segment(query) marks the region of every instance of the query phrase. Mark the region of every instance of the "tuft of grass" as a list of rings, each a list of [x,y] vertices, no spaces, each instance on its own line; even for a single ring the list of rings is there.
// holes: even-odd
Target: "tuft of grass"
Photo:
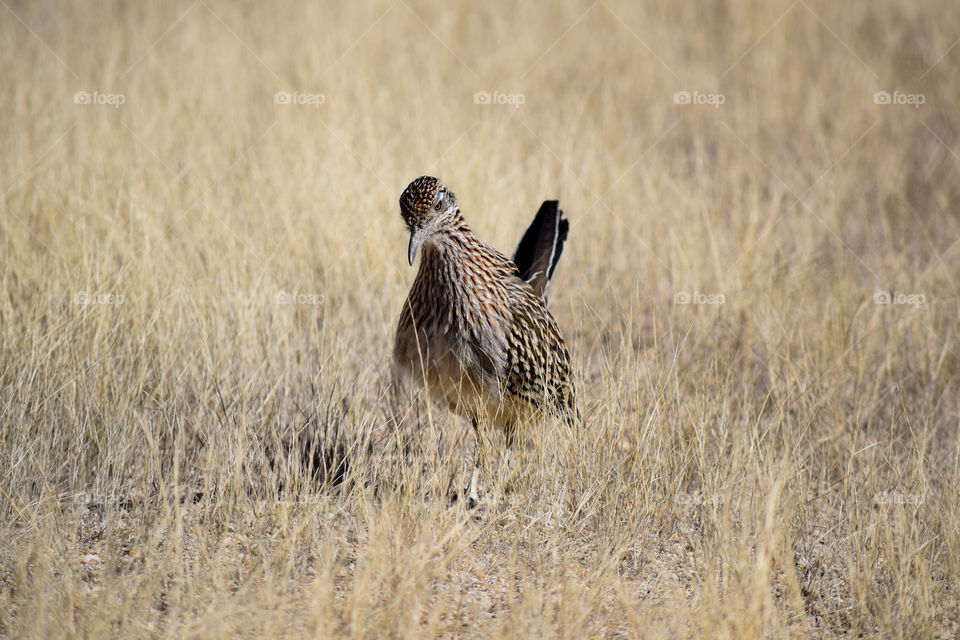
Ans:
[[[960,633],[960,395],[957,322],[960,215],[959,15],[947,0],[904,6],[892,0],[829,2],[562,2],[551,7],[509,3],[356,2],[340,6],[207,1],[143,4],[12,3],[4,7],[0,182],[0,590],[0,635],[12,637],[799,637],[957,637]],[[551,305],[575,356],[584,425],[578,436],[551,422],[530,428],[505,499],[478,518],[453,497],[466,486],[473,439],[467,424],[391,384],[390,355],[395,322],[412,279],[396,199],[412,177],[437,174],[454,190],[480,237],[509,251],[543,199],[558,197],[571,221],[571,234],[551,289]]]

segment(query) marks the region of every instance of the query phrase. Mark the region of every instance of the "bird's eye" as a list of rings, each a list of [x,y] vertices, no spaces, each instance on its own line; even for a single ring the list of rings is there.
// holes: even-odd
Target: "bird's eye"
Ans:
[[[443,200],[443,192],[439,192],[436,197],[434,205],[435,210],[440,211],[441,209],[442,204]]]

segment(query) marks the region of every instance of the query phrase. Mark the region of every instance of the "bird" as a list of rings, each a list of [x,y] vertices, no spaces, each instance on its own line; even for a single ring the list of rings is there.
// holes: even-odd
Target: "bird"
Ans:
[[[471,421],[477,440],[468,497],[471,508],[479,504],[479,474],[484,455],[483,430],[489,426],[503,430],[506,444],[504,463],[508,468],[512,450],[520,429],[532,420],[552,415],[572,425],[580,423],[570,355],[557,323],[547,307],[546,294],[570,229],[557,200],[545,200],[514,252],[512,260],[479,239],[465,220],[454,193],[433,176],[420,176],[406,187],[399,200],[400,212],[409,233],[407,260],[412,267],[419,252],[420,264],[398,321],[394,345],[394,362],[401,378],[412,378],[425,388],[430,399]]]

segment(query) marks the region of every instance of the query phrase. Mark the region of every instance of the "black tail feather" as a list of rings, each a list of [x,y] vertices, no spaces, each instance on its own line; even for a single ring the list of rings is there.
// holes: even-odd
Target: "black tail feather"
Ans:
[[[569,223],[563,216],[556,200],[549,200],[543,202],[535,218],[524,234],[513,256],[513,261],[517,266],[521,278],[529,283],[540,296],[546,298],[547,289],[561,254],[569,229]]]

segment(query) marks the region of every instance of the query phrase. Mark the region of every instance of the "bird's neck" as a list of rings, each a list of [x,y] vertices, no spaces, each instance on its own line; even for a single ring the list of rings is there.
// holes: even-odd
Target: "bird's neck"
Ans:
[[[483,245],[466,222],[458,209],[453,219],[442,227],[434,231],[425,243],[425,257],[430,257],[434,259],[444,259],[456,256],[460,252],[474,250]]]
[[[456,218],[442,227],[435,230],[424,243],[420,265],[414,287],[434,291],[450,291],[459,289],[472,270],[471,266],[479,258],[488,254],[491,250],[481,242],[458,212]],[[451,296],[450,301],[459,300],[459,296]]]
[[[480,322],[493,321],[475,319],[483,316],[482,310],[475,308],[477,299],[502,301],[501,309],[508,309],[507,295],[503,281],[516,269],[511,264],[477,237],[460,215],[455,220],[434,232],[424,244],[419,270],[412,288],[410,302],[414,315],[423,318],[443,319],[448,327],[461,326],[471,317]]]

